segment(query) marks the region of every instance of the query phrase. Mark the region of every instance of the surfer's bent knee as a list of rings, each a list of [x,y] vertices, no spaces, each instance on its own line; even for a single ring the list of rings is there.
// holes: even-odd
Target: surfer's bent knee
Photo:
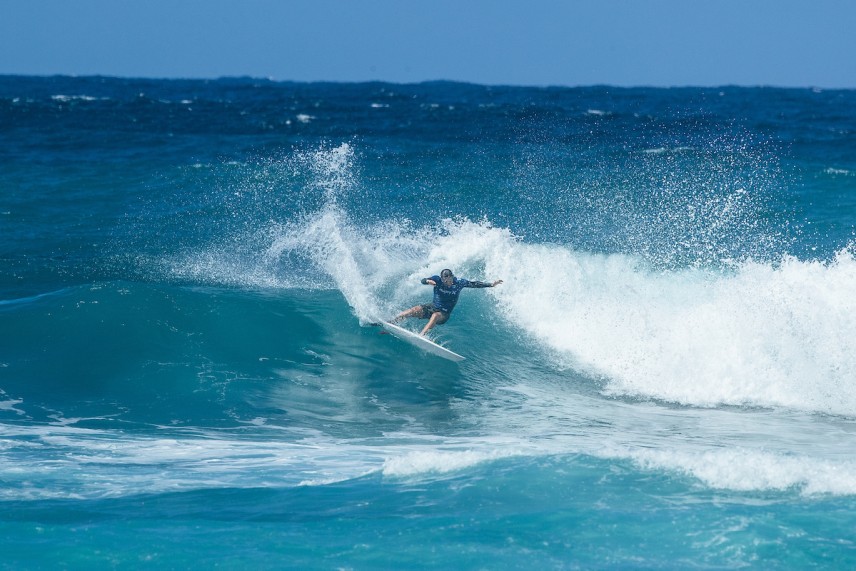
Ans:
[[[445,323],[449,318],[449,313],[441,311],[436,311],[433,315],[435,325],[439,325]]]

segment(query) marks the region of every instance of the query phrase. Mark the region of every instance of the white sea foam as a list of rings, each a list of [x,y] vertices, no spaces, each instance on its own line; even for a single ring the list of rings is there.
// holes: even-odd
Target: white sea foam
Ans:
[[[466,469],[484,463],[522,454],[505,448],[495,449],[475,450],[471,449],[459,451],[441,450],[427,450],[413,451],[387,459],[382,467],[384,476],[397,477],[431,474],[443,474]]]
[[[14,399],[12,400],[8,400],[0,401],[0,411],[12,411],[19,415],[25,415],[24,411],[16,407],[16,405],[20,404],[24,401],[20,399]],[[0,368],[6,367],[4,364],[0,364]]]
[[[738,448],[734,449],[717,449],[694,452],[666,450],[636,450],[627,454],[645,469],[658,469],[677,470],[700,480],[710,487],[742,491],[777,490],[797,489],[806,494],[827,493],[841,495],[856,495],[856,461],[844,460],[833,461],[800,455],[787,455]]]
[[[0,425],[0,447],[6,455],[20,453],[16,463],[0,463],[0,476],[4,481],[18,483],[0,490],[0,499],[91,498],[118,497],[143,493],[158,493],[220,487],[292,487],[316,481],[320,484],[360,477],[380,470],[384,460],[384,451],[335,441],[279,443],[275,441],[220,437],[216,434],[172,438],[130,437],[109,432],[58,426],[13,428]],[[37,456],[27,453],[35,447]],[[341,447],[342,453],[331,453]]]
[[[577,435],[557,433],[532,435],[525,429],[513,434],[464,438],[447,438],[398,434],[371,441],[334,439],[318,435],[290,442],[279,439],[238,437],[215,433],[167,437],[131,437],[124,433],[60,426],[0,426],[0,449],[6,457],[15,457],[17,461],[0,464],[0,477],[10,485],[0,491],[0,500],[64,498],[90,499],[227,487],[242,488],[285,488],[303,486],[323,486],[367,476],[429,480],[483,468],[490,463],[514,458],[588,455],[609,461],[632,462],[642,470],[683,474],[709,487],[741,491],[793,491],[807,495],[819,494],[856,495],[856,463],[840,451],[828,457],[808,452],[792,452],[745,446],[724,446],[725,442],[705,443],[703,433],[689,440],[648,438],[644,446],[628,442],[638,438],[620,426],[613,427],[612,432],[586,431]],[[650,411],[635,420],[653,421]]]
[[[699,406],[732,405],[777,406],[856,416],[856,391],[851,388],[852,371],[856,369],[856,354],[849,349],[851,339],[856,338],[856,261],[849,250],[842,250],[832,262],[802,261],[787,257],[779,264],[744,263],[731,271],[707,270],[653,271],[632,257],[581,254],[565,248],[508,243],[506,248],[485,253],[488,274],[537,276],[537,279],[509,280],[496,294],[507,317],[570,365],[603,379],[609,394],[640,396]]]
[[[0,464],[0,479],[18,484],[0,490],[0,499],[97,498],[119,497],[144,493],[161,493],[224,487],[247,488],[321,486],[374,474],[395,478],[420,476],[429,477],[472,468],[479,464],[520,454],[492,439],[454,439],[396,436],[389,442],[333,439],[317,436],[290,442],[277,439],[231,438],[228,433],[211,433],[170,437],[134,437],[109,431],[82,429],[64,425],[11,427],[0,425],[0,448],[6,456],[17,454],[18,461]]]
[[[109,98],[102,98],[84,95],[66,95],[60,94],[51,96],[51,100],[62,102],[68,102],[77,100],[82,101],[87,101],[87,102],[103,100],[109,100]]]

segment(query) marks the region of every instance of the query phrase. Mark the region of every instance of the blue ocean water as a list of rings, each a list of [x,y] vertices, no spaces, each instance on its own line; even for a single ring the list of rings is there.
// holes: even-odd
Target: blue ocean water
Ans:
[[[443,82],[414,85],[281,83],[245,78],[199,81],[0,76],[0,523],[4,568],[450,569],[703,568],[850,568],[856,565],[856,238],[856,92],[764,88],[660,89],[491,87]],[[494,289],[465,291],[450,321],[434,337],[467,358],[460,365],[434,357],[380,332],[371,322],[431,298],[419,279],[448,266],[467,278],[505,281]]]

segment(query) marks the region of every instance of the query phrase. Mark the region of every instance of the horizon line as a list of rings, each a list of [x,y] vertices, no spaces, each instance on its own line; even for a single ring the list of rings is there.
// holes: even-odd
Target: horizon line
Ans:
[[[202,76],[112,75],[99,73],[89,74],[57,73],[12,73],[0,72],[0,78],[20,77],[25,78],[40,78],[103,79],[152,81],[262,81],[270,83],[291,84],[351,84],[355,85],[366,84],[385,84],[402,86],[447,83],[492,88],[550,89],[602,88],[629,89],[778,89],[824,91],[854,91],[856,87],[828,87],[820,85],[750,84],[731,83],[715,84],[672,84],[668,85],[648,84],[620,84],[604,83],[572,84],[550,83],[545,84],[481,83],[473,81],[452,79],[429,79],[414,81],[400,81],[380,79],[348,80],[314,79],[316,80],[282,79],[271,76],[238,75]]]

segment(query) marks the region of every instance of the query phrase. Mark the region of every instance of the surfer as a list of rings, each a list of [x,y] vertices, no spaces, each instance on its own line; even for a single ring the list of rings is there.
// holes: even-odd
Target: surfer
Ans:
[[[418,305],[402,312],[394,318],[393,322],[398,322],[407,318],[416,317],[429,320],[421,332],[423,336],[436,325],[445,324],[458,300],[459,295],[464,288],[481,288],[494,287],[502,283],[502,280],[497,280],[490,283],[460,278],[455,277],[450,269],[443,269],[439,275],[435,275],[421,280],[421,284],[434,286],[432,303]]]

